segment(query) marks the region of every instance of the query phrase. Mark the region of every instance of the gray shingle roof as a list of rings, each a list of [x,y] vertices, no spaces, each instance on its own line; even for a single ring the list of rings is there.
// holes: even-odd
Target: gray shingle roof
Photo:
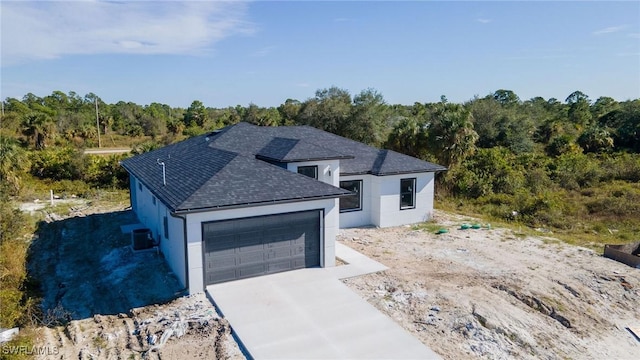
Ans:
[[[122,166],[142,182],[165,204],[173,211],[187,211],[203,209],[253,205],[309,199],[338,197],[350,194],[350,192],[267,163],[259,159],[281,162],[287,162],[332,159],[340,159],[340,175],[371,174],[378,176],[407,173],[443,171],[447,168],[389,150],[382,150],[307,126],[279,127],[260,127],[245,123],[238,123],[211,134],[199,136],[124,160]],[[165,163],[167,185],[163,185],[162,168],[159,162]]]
[[[264,147],[257,152],[256,157],[262,159],[284,162],[295,162],[319,160],[340,159],[348,159],[354,156],[345,155],[324,147],[318,146],[310,142],[298,139],[275,137]]]
[[[202,209],[241,206],[310,199],[337,197],[350,194],[350,192],[293,172],[288,171],[260,160],[224,150],[216,149],[206,140],[206,136],[199,136],[169,146],[124,160],[121,165],[148,187],[156,197],[174,211],[190,211]],[[166,185],[163,185],[162,167],[158,162],[165,163]]]

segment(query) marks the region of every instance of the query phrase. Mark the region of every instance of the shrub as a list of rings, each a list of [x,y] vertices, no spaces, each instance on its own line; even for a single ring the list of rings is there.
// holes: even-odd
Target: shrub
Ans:
[[[28,243],[25,239],[24,236],[33,230],[27,216],[20,211],[14,208],[11,203],[5,198],[0,201],[0,305],[0,327],[12,327],[16,325],[21,318],[25,311],[25,304],[22,303],[23,297],[22,289],[24,281],[26,277],[26,258]]]
[[[70,147],[65,148],[57,148],[31,152],[32,161],[31,172],[34,176],[56,180],[79,180],[81,177],[81,170],[82,166],[81,161],[82,156],[78,151]]]
[[[118,163],[127,156],[125,155],[115,155],[107,157],[99,156],[85,155],[83,171],[83,180],[90,184],[99,187],[107,187],[126,188],[128,185],[128,174],[124,168]]]
[[[608,156],[605,155],[602,159],[603,176],[604,180],[622,180],[636,182],[640,182],[640,154],[631,154],[624,153]]]
[[[602,174],[602,170],[598,161],[583,154],[578,154],[570,153],[559,156],[551,165],[551,172],[553,180],[562,187],[568,190],[577,190],[582,187],[595,185],[599,182]]]

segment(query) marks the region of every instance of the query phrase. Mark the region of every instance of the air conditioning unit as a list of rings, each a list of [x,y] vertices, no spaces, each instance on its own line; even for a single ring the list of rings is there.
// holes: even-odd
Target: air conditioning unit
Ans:
[[[155,244],[154,243],[153,236],[151,230],[147,228],[143,228],[141,229],[136,229],[132,231],[132,246],[134,250],[141,250],[148,249],[152,248]]]

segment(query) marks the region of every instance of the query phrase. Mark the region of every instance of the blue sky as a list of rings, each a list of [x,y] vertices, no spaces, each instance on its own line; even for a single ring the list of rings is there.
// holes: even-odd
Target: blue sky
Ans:
[[[603,95],[621,100],[640,98],[640,2],[506,2],[438,2],[434,1],[394,2],[355,1],[351,2],[307,1],[254,2],[83,1],[0,1],[1,20],[1,98],[22,96],[29,92],[45,97],[55,90],[83,95],[93,91],[106,102],[131,101],[142,105],[158,102],[186,108],[195,99],[211,107],[243,105],[277,106],[289,98],[304,100],[314,96],[316,89],[338,86],[354,94],[371,87],[382,93],[388,103],[436,102],[444,94],[452,102],[461,102],[502,89],[511,89],[524,100],[536,96],[564,100],[572,91],[581,90],[594,100]]]

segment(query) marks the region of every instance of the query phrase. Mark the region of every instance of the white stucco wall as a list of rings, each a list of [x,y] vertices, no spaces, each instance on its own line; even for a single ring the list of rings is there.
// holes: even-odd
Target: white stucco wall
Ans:
[[[202,222],[231,219],[273,214],[319,209],[324,209],[324,238],[321,247],[321,266],[326,267],[335,266],[335,237],[337,233],[339,224],[339,217],[336,199],[326,199],[282,204],[258,206],[252,207],[187,214],[187,226],[189,274],[189,293],[193,294],[204,291],[204,278],[202,232]]]
[[[340,228],[345,228],[372,225],[380,227],[386,227],[402,225],[420,222],[430,219],[433,212],[433,203],[434,187],[433,183],[434,173],[419,173],[415,174],[394,175],[388,176],[360,175],[344,176],[339,180],[363,180],[363,190],[362,210],[340,213]],[[400,179],[416,178],[416,208],[400,210]]]
[[[409,174],[386,176],[374,176],[372,188],[373,190],[372,196],[379,198],[379,204],[374,212],[373,224],[380,227],[388,227],[415,223],[425,221],[431,218],[433,213],[434,179],[434,173],[418,173],[416,174]],[[416,197],[414,209],[400,209],[400,179],[416,178]]]
[[[159,234],[158,229],[162,229],[162,218],[158,219],[159,218],[158,214],[160,210],[158,205],[162,203],[156,199],[156,204],[153,204],[154,196],[145,185],[139,182],[134,176],[130,176],[135,179],[135,192],[136,206],[132,206],[140,222],[152,231],[154,239],[157,239],[157,235]]]
[[[132,184],[131,191],[135,191],[135,197],[132,193],[131,200],[135,199],[135,204],[132,203],[132,208],[143,225],[151,230],[155,240],[160,240],[160,250],[165,258],[169,266],[183,286],[186,286],[185,262],[184,247],[184,240],[182,220],[172,217],[167,207],[157,199],[155,205],[153,203],[153,194],[133,176],[131,176],[131,182]],[[168,217],[169,237],[165,239],[164,228],[164,216]],[[143,186],[141,191],[139,185]]]
[[[173,217],[167,210],[167,215],[169,231],[169,235],[168,239],[163,237],[161,243],[161,250],[168,264],[182,285],[186,287],[187,285],[186,270],[185,260],[186,262],[183,220],[179,218]]]
[[[340,181],[361,180],[363,181],[362,186],[362,209],[360,210],[344,212],[340,213],[340,228],[346,228],[371,225],[373,224],[372,213],[372,190],[371,188],[373,175],[363,174],[365,175],[342,176],[338,182],[338,187]]]
[[[297,168],[303,166],[318,166],[318,181],[320,181],[339,187],[339,160],[323,160],[321,161],[295,162],[287,164],[287,170],[294,172],[297,172]]]

